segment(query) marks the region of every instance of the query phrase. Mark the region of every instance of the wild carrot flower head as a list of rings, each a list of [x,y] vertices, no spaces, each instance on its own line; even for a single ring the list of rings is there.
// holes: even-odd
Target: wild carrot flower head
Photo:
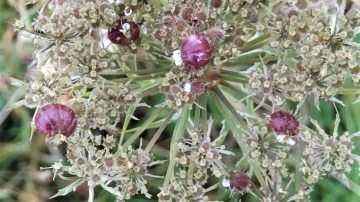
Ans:
[[[354,147],[353,138],[360,134],[337,136],[337,129],[341,120],[336,118],[334,134],[326,134],[315,120],[316,131],[309,129],[305,119],[302,123],[288,111],[299,113],[310,112],[305,117],[311,117],[311,110],[300,110],[312,104],[319,109],[320,99],[345,105],[336,95],[360,92],[343,85],[346,80],[358,86],[360,79],[359,46],[354,40],[360,29],[360,15],[357,8],[346,9],[346,1],[284,0],[211,0],[207,1],[193,0],[180,1],[132,0],[117,1],[101,0],[56,0],[52,1],[39,1],[41,7],[32,24],[17,21],[14,25],[17,31],[29,33],[35,49],[25,81],[12,78],[8,80],[15,86],[25,89],[24,99],[14,104],[13,108],[23,105],[37,110],[33,120],[37,129],[55,142],[66,144],[66,157],[51,166],[56,176],[66,179],[63,174],[70,175],[77,179],[54,196],[65,194],[86,182],[89,189],[89,202],[96,198],[95,186],[105,190],[119,201],[132,200],[134,195],[141,194],[148,198],[156,195],[159,201],[195,201],[228,200],[236,193],[250,193],[261,201],[278,201],[305,200],[317,181],[325,176],[338,175],[346,182],[346,172],[351,170],[350,164],[359,162],[360,158],[353,152]],[[216,199],[211,198],[224,175],[223,185],[235,191],[226,198]],[[295,170],[291,162],[295,162],[301,170]],[[246,173],[229,171],[246,169]],[[157,183],[149,183],[152,178],[157,178]],[[56,134],[61,134],[67,138],[56,138]],[[159,193],[152,193],[155,185]]]

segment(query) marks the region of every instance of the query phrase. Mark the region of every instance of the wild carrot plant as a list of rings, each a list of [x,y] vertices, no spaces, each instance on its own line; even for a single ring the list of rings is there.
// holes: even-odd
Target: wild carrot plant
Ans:
[[[350,81],[357,87],[360,80],[360,57],[359,44],[354,42],[354,37],[359,33],[360,15],[358,2],[350,4],[343,0],[153,0],[45,0],[30,26],[19,20],[13,24],[19,33],[28,36],[36,49],[25,79],[10,78],[11,84],[26,90],[26,96],[12,108],[23,106],[35,109],[32,127],[33,135],[45,134],[47,143],[56,147],[65,145],[67,149],[63,159],[43,168],[53,170],[54,180],[68,180],[68,186],[60,190],[54,197],[68,194],[85,182],[89,190],[88,201],[93,201],[96,197],[95,189],[102,189],[114,196],[117,201],[130,201],[137,193],[161,201],[217,201],[213,194],[218,187],[226,187],[229,193],[227,201],[239,194],[250,194],[260,201],[309,201],[309,196],[319,179],[333,176],[349,188],[353,188],[346,174],[359,165],[360,157],[353,152],[355,141],[360,132],[338,134],[338,127],[341,121],[337,112],[333,132],[328,134],[315,120],[311,119],[312,126],[303,121],[300,111],[307,104],[311,103],[318,108],[320,99],[343,105],[336,95],[348,92],[355,94],[359,91],[343,87],[344,81]],[[147,189],[153,181],[161,182],[158,193],[151,195]],[[153,169],[163,164],[167,166],[166,173],[152,173]],[[153,150],[161,148],[164,153],[158,158],[154,157]],[[159,144],[159,140],[167,140],[167,144]],[[142,134],[151,133],[151,138]]]

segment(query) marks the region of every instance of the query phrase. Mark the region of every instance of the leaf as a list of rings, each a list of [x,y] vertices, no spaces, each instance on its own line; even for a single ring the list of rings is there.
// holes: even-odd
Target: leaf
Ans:
[[[244,133],[240,130],[241,128],[244,132],[246,130],[247,126],[247,125],[226,98],[218,87],[214,87],[214,92],[210,93],[213,99],[216,106],[223,117],[228,124],[230,131],[231,131],[243,154],[246,154],[248,151],[247,145],[244,137]],[[268,189],[266,185],[266,182],[262,174],[260,166],[258,162],[256,161],[251,161],[252,168],[256,177],[263,188]]]
[[[23,106],[25,101],[26,100],[21,100],[11,105],[7,110],[12,110]]]
[[[358,103],[359,101],[360,103],[360,94],[353,103],[354,104]]]
[[[171,139],[170,152],[170,159],[169,166],[167,170],[165,180],[164,178],[163,186],[165,186],[166,187],[170,181],[173,175],[173,173],[175,162],[175,157],[177,149],[177,144],[176,144],[179,138],[183,137],[185,133],[186,125],[188,118],[190,114],[190,111],[188,107],[184,107],[179,113],[180,114],[179,119],[176,123],[176,125],[174,129],[173,135]]]
[[[258,34],[253,37],[250,41],[246,42],[241,50],[241,52],[246,52],[251,51],[256,49],[261,48],[265,45],[267,45],[269,40],[270,40],[271,36],[270,32],[265,34],[261,34],[263,35]]]
[[[134,112],[136,108],[137,107],[132,106],[130,107],[129,107],[128,111],[127,111],[125,119],[123,124],[121,133],[120,138],[119,144],[121,145],[122,142],[125,134],[126,132],[126,130],[131,119],[131,117]]]
[[[24,82],[20,80],[10,77],[5,77],[11,84],[12,85],[18,87],[27,87],[27,83]]]
[[[329,100],[339,104],[345,107],[346,105],[343,103],[344,102],[334,97],[330,98]]]
[[[152,123],[147,126],[147,129],[151,129],[160,127],[160,126],[163,122],[165,119],[166,118],[159,120]],[[134,128],[124,131],[126,132],[124,133],[134,132],[140,129],[142,126]],[[171,123],[175,120],[176,120],[178,116],[175,115],[171,120],[173,120],[169,123]]]
[[[165,119],[164,117],[163,119],[153,122],[147,126],[147,129],[151,129],[160,127],[161,123],[162,123],[166,120]],[[178,111],[171,119],[172,120],[168,123],[171,123],[179,118],[180,114]],[[124,133],[134,132],[140,129],[142,126],[134,128],[124,131],[126,132]]]
[[[61,189],[54,195],[49,198],[50,199],[60,196],[64,196],[71,192],[76,190],[77,187],[81,185],[81,184],[85,182],[85,179],[83,178],[81,179],[79,179],[67,186]]]

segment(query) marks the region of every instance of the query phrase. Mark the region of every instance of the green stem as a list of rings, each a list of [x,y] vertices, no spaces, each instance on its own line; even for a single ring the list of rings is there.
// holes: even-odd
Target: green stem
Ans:
[[[214,91],[210,93],[214,101],[223,117],[229,125],[234,137],[238,144],[244,156],[248,153],[248,149],[246,146],[247,144],[245,140],[242,136],[237,126],[239,122],[244,131],[247,126],[247,125],[242,119],[235,109],[233,107],[228,101],[221,91],[217,85],[213,89]],[[269,192],[266,182],[261,173],[261,170],[259,165],[258,162],[253,161],[249,161],[252,165],[252,167],[254,171],[254,173],[258,180],[260,184],[266,192]],[[236,118],[234,119],[230,118],[232,117]],[[233,122],[236,121],[237,123]]]
[[[145,97],[159,93],[160,93],[159,88],[159,87],[161,84],[160,82],[159,84],[149,88],[144,89],[138,96],[139,97]]]
[[[169,183],[173,175],[173,172],[175,164],[175,158],[177,150],[177,142],[179,138],[183,137],[185,133],[186,125],[190,112],[190,110],[185,106],[182,110],[178,121],[177,122],[174,131],[171,141],[170,150],[170,160],[168,168],[166,174],[163,184],[163,187],[166,187]]]
[[[93,202],[94,200],[94,187],[93,186],[89,186],[89,191],[88,202]]]
[[[166,72],[159,72],[159,73],[143,75],[131,77],[119,78],[121,79],[117,78],[107,78],[107,80],[115,81],[121,83],[125,83],[129,81],[129,80],[138,81],[146,80],[150,79],[154,79],[160,76],[165,76]],[[112,74],[111,76],[113,76]]]
[[[143,131],[147,129],[147,126],[151,124],[164,108],[158,108],[146,122],[133,134],[132,135],[122,146],[123,149],[127,148],[130,145],[141,135]]]
[[[219,76],[222,80],[231,81],[233,82],[245,84],[248,83],[248,78],[244,77],[241,75],[237,73],[235,73],[236,75],[219,74]]]
[[[129,123],[131,119],[131,116],[130,115],[134,113],[135,109],[135,108],[136,107],[132,106],[128,108],[125,119],[123,125],[122,130],[120,136],[119,145],[121,145],[127,129]]]
[[[176,112],[175,110],[172,110],[168,116],[162,124],[161,126],[154,135],[151,140],[147,146],[144,150],[145,153],[148,153],[153,146],[164,130],[165,128],[171,120],[171,119]]]
[[[241,52],[246,52],[260,48],[267,44],[268,44],[268,40],[271,38],[271,34],[270,33],[266,33],[258,37],[257,38],[245,43],[242,49],[241,48]]]
[[[172,69],[170,68],[158,68],[154,69],[149,69],[135,70],[133,71],[129,70],[122,71],[124,70],[114,71],[105,72],[100,72],[100,75],[111,75],[111,76],[132,74],[136,74],[140,75],[145,74],[151,74],[163,72],[168,72]]]
[[[224,86],[228,88],[234,92],[239,96],[245,97],[248,95],[234,86],[227,82],[222,81],[224,82],[222,82],[223,86]],[[262,107],[270,112],[272,111],[272,107],[265,103],[262,106]],[[254,96],[253,96],[249,98],[255,102],[256,103],[258,104],[262,101],[260,100]]]
[[[201,120],[199,119],[201,119],[203,114],[202,113],[203,110],[198,106],[204,107],[202,108],[206,108],[206,98],[204,94],[202,95],[198,97],[197,96],[196,102],[199,106],[195,105],[194,122],[194,128],[195,128],[200,125],[201,125]]]

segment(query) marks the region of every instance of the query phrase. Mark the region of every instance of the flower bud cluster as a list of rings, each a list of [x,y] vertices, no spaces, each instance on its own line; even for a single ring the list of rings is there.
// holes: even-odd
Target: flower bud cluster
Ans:
[[[93,37],[93,33],[95,29],[100,27],[101,23],[110,27],[117,18],[116,12],[121,8],[105,0],[87,1],[83,0],[77,1],[63,1],[61,0],[48,3],[43,6],[37,18],[34,23],[33,28],[36,32],[33,33],[33,42],[35,46],[46,47],[45,49],[38,52],[40,54],[45,58],[52,56],[56,59],[60,59],[72,63],[72,72],[76,73],[78,68],[77,65],[82,62],[83,57],[94,52],[92,48],[96,41]],[[41,61],[37,58],[38,65],[41,65]],[[51,14],[47,15],[49,11]]]
[[[313,122],[319,130],[319,133],[314,133],[309,131],[305,131],[304,136],[304,140],[308,143],[305,148],[303,152],[303,163],[301,169],[303,173],[306,184],[311,187],[320,179],[324,176],[334,175],[339,176],[344,180],[346,180],[345,174],[352,170],[351,165],[355,163],[355,164],[360,165],[360,156],[351,152],[356,148],[352,139],[357,136],[360,136],[357,133],[350,135],[346,132],[339,137],[335,136],[328,136],[320,127],[314,120]]]
[[[260,94],[264,95],[263,100],[267,98],[273,103],[273,106],[280,108],[284,105],[286,97],[289,93],[292,98],[297,92],[292,90],[296,87],[300,88],[302,86],[294,83],[295,79],[292,79],[293,75],[293,70],[284,64],[275,64],[268,66],[264,64],[258,63],[253,67],[254,69],[249,74],[249,86],[255,94]],[[303,98],[303,95],[298,98]],[[300,99],[296,101],[301,101]]]
[[[191,163],[195,163],[195,166],[206,174],[206,170],[210,169],[213,174],[218,177],[222,176],[226,171],[226,166],[221,162],[222,154],[233,154],[225,149],[223,145],[219,147],[215,145],[215,142],[211,142],[209,137],[204,136],[204,134],[200,131],[194,131],[190,131],[190,135],[191,139],[180,139],[177,145],[179,149],[176,156],[176,161],[182,165],[186,167],[190,165]],[[202,178],[198,182],[204,183],[206,179]]]
[[[250,125],[249,126],[250,131],[248,134],[249,138],[247,140],[247,144],[249,148],[248,158],[253,159],[260,159],[260,163],[262,158],[264,158],[264,154],[266,156],[268,150],[274,146],[273,143],[275,143],[274,140],[274,136],[269,134],[271,133],[270,132],[266,124],[259,122],[257,122]]]
[[[192,201],[207,200],[206,191],[204,186],[209,176],[208,171],[209,169],[213,175],[219,178],[227,173],[226,167],[221,161],[223,153],[231,156],[232,152],[224,150],[224,146],[217,147],[216,144],[217,140],[211,142],[209,135],[211,133],[205,134],[200,130],[190,130],[189,134],[191,138],[182,138],[178,140],[177,146],[178,150],[176,154],[175,160],[178,165],[176,166],[180,168],[176,175],[174,181],[170,182],[169,188],[162,188],[161,192],[158,195],[160,201]],[[211,126],[212,120],[207,123]]]
[[[114,68],[116,66],[115,63],[110,60],[109,59],[108,52],[103,49],[99,49],[96,55],[92,55],[90,54],[86,56],[82,62],[82,64],[79,64],[78,70],[78,74],[82,76],[79,79],[79,81],[82,85],[87,86],[92,86],[96,84],[98,82],[102,82],[101,79],[100,73],[104,71],[105,70],[110,70]]]
[[[68,173],[87,180],[89,186],[100,186],[109,191],[117,197],[117,200],[121,201],[129,199],[140,191],[148,197],[150,197],[145,186],[148,182],[144,178],[147,174],[148,167],[162,162],[158,161],[154,161],[152,156],[145,152],[140,148],[135,150],[130,147],[124,150],[120,148],[113,153],[112,149],[115,145],[116,140],[112,135],[102,136],[94,136],[89,133],[83,133],[79,134],[76,134],[68,138],[68,147],[66,155],[69,161],[70,165],[64,165],[60,162],[55,163],[52,167],[54,170],[56,175],[61,175],[64,173]],[[114,182],[115,184],[109,185],[110,182]]]
[[[288,169],[285,161],[288,157],[288,153],[290,149],[290,147],[286,145],[277,142],[275,136],[268,127],[269,126],[262,122],[256,122],[249,126],[250,130],[249,137],[247,141],[249,148],[248,158],[253,159],[259,161],[262,168],[271,174],[277,173],[286,178],[289,174]]]
[[[302,3],[293,4],[297,1],[289,1],[287,5],[283,6],[281,12],[272,18],[271,22],[277,32],[278,37],[273,39],[270,43],[270,48],[286,50],[290,54],[294,52],[302,58],[296,66],[296,71],[292,73],[295,79],[292,83],[296,84],[294,92],[296,92],[305,88],[305,96],[307,92],[314,92],[320,96],[329,99],[333,97],[345,80],[349,72],[355,81],[359,81],[359,66],[354,60],[359,57],[359,45],[353,42],[354,36],[358,32],[357,28],[359,25],[359,15],[349,17],[344,15],[345,3],[339,4],[335,1],[316,1],[298,0]],[[298,99],[304,96],[300,93],[292,98]]]
[[[44,105],[48,103],[57,103],[66,104],[69,99],[73,98],[73,94],[71,88],[73,84],[72,77],[68,73],[60,71],[56,72],[53,65],[49,61],[46,65],[42,67],[41,71],[29,71],[27,75],[28,78],[32,77],[26,85],[27,90],[24,101],[24,105],[30,108],[42,107]]]
[[[104,129],[111,128],[117,124],[120,120],[120,115],[125,113],[129,106],[135,105],[137,101],[137,96],[130,90],[128,85],[120,84],[117,86],[109,85],[102,88],[97,88],[93,89],[88,99],[78,99],[77,104],[82,112],[82,116],[78,118],[81,125],[84,129],[92,128],[93,129],[99,128],[100,129]]]
[[[202,74],[202,72],[191,72],[186,68],[182,66],[174,68],[171,72],[166,73],[163,83],[160,87],[160,91],[164,93],[166,97],[166,105],[170,108],[176,110],[183,107],[187,104],[190,105],[194,103],[197,96],[201,95],[205,92],[206,88],[206,84],[199,80],[199,78]]]

